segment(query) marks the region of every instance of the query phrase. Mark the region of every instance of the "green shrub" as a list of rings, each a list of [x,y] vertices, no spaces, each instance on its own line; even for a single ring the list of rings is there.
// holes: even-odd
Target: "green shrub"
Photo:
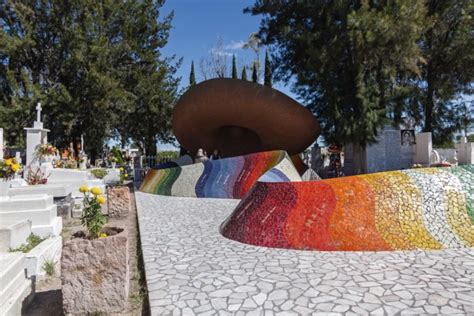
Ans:
[[[179,152],[177,151],[160,151],[162,152],[158,152],[156,156],[158,158],[156,159],[167,158],[174,159],[179,157]]]
[[[108,171],[106,169],[102,168],[100,169],[95,169],[91,170],[92,175],[99,179],[103,179],[108,173]]]

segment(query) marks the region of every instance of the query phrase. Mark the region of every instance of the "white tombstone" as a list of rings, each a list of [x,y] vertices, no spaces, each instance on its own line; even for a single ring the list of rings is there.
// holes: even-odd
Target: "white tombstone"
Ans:
[[[414,163],[417,164],[430,165],[431,161],[432,149],[432,136],[431,132],[426,132],[424,133],[420,133],[416,135],[416,143]]]
[[[457,156],[459,164],[474,164],[474,143],[470,142],[467,142],[467,138],[465,137],[461,137],[461,139],[460,143],[456,144],[456,148],[458,153]]]
[[[26,145],[27,143],[26,154],[26,166],[30,166],[35,160],[35,153],[37,149],[38,145],[42,144],[47,143],[47,134],[49,130],[43,128],[43,122],[41,122],[41,112],[42,108],[39,102],[36,108],[37,112],[37,119],[34,123],[33,128],[25,128],[27,134],[27,138]]]
[[[4,157],[3,150],[4,150],[3,135],[3,128],[0,128],[0,159],[1,161]]]

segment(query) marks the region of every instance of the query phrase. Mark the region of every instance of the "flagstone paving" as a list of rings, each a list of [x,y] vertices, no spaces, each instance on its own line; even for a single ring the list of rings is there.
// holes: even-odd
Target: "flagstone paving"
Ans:
[[[136,192],[140,232],[151,311],[153,315],[333,315],[370,314],[381,315],[408,314],[474,314],[474,249],[450,249],[439,251],[372,252],[325,252],[264,248],[243,244],[224,238],[219,232],[219,226],[238,204],[238,200],[182,198],[154,195]]]

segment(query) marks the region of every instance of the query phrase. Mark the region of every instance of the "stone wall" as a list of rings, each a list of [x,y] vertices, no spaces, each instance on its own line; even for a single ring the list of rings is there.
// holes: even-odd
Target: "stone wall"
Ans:
[[[98,312],[104,312],[108,313],[115,312],[119,313],[123,311],[128,301],[129,281],[129,260],[128,241],[125,231],[117,235],[91,240],[76,238],[65,242],[62,254],[61,271],[63,306],[65,314],[82,314]]]

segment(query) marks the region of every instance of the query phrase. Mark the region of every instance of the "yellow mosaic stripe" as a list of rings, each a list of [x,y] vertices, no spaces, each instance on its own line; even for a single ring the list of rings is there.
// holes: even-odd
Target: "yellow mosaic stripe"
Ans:
[[[157,174],[159,170],[158,170],[153,169],[149,170],[140,188],[140,192],[141,191],[149,193],[152,193],[159,183],[161,178],[159,173]]]
[[[414,249],[415,247],[406,236],[402,229],[399,217],[399,211],[400,205],[398,197],[402,192],[402,190],[393,184],[399,177],[399,172],[390,172],[390,176],[380,173],[376,174],[360,175],[366,182],[370,184],[374,194],[375,206],[375,226],[380,235],[386,243],[390,245],[392,249]]]

